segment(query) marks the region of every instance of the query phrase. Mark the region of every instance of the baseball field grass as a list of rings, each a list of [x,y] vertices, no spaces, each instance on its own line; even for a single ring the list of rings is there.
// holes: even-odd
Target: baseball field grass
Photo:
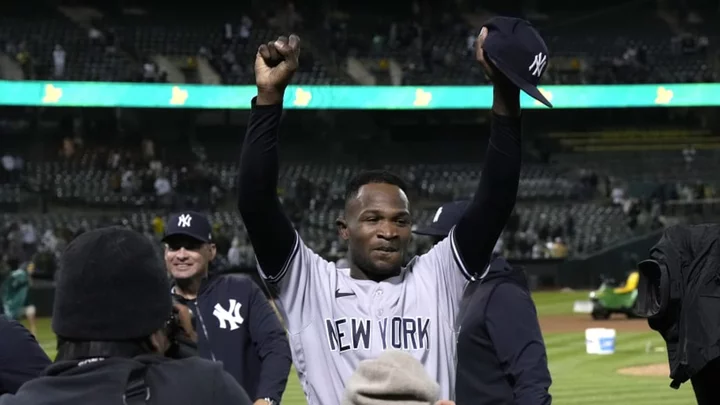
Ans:
[[[690,384],[684,384],[678,391],[670,388],[666,369],[662,375],[667,360],[664,343],[658,334],[648,328],[645,320],[628,320],[621,318],[609,321],[591,321],[588,315],[571,313],[573,301],[586,299],[587,292],[535,292],[534,296],[544,334],[553,381],[551,389],[554,404],[565,405],[616,405],[620,404],[643,405],[690,405],[695,403]],[[584,330],[589,327],[611,327],[616,329],[617,337],[614,355],[586,355]],[[305,400],[296,375],[293,370],[282,403],[286,405],[305,405]],[[50,356],[55,356],[55,343],[48,318],[39,322],[38,339]],[[619,374],[617,370],[647,365],[660,370],[659,376]],[[643,370],[635,370],[635,374],[648,374]]]

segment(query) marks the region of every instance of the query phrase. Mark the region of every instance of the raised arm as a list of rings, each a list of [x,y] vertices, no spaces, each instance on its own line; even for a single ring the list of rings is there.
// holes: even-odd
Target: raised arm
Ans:
[[[519,88],[510,81],[487,60],[481,44],[488,29],[484,28],[478,40],[476,57],[493,83],[493,98],[491,134],[480,181],[473,199],[453,231],[454,248],[464,274],[474,278],[481,278],[490,260],[492,251],[514,207],[518,188],[521,165],[521,128]]]
[[[238,207],[260,266],[265,276],[271,280],[280,276],[297,248],[297,235],[291,223],[285,214],[277,195],[277,186],[279,169],[278,136],[284,92],[298,66],[299,39],[296,35],[289,38],[282,37],[275,41],[260,46],[255,61],[255,71],[258,94],[252,101],[252,108],[240,158],[238,186]]]

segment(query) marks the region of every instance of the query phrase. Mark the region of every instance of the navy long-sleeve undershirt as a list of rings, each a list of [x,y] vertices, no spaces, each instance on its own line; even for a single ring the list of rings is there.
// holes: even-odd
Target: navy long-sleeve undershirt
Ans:
[[[296,234],[290,221],[285,214],[277,195],[279,164],[278,142],[282,105],[258,106],[253,98],[251,113],[241,154],[238,185],[238,206],[260,266],[267,277],[271,280],[283,271],[295,247]],[[486,267],[495,244],[514,206],[519,182],[521,159],[521,119],[493,114],[490,138],[482,175],[475,196],[454,231],[455,243],[464,268],[472,275],[478,275]]]

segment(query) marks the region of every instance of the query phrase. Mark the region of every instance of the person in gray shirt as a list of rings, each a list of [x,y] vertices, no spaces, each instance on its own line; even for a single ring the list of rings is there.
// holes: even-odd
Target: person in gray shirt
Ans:
[[[484,155],[485,163],[477,190],[466,211],[448,236],[425,254],[406,262],[413,220],[405,184],[397,175],[382,170],[359,173],[346,185],[344,213],[336,220],[339,235],[348,245],[348,268],[340,268],[316,254],[301,238],[284,212],[277,195],[277,178],[279,169],[278,136],[285,90],[298,66],[299,38],[292,35],[261,46],[256,56],[255,73],[258,95],[254,98],[239,163],[238,207],[256,254],[261,275],[276,288],[288,331],[293,360],[309,403],[313,405],[337,405],[341,400],[346,383],[361,361],[378,357],[387,349],[403,350],[411,354],[422,364],[430,378],[439,384],[441,398],[452,400],[455,394],[456,320],[464,289],[468,282],[482,278],[495,244],[515,204],[521,168],[521,126],[519,89],[500,73],[481,63],[494,83],[491,133],[487,151],[477,150],[478,160]]]

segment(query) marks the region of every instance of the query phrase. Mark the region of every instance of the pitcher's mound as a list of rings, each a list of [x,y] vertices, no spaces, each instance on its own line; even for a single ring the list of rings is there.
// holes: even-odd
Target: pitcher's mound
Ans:
[[[642,376],[664,377],[668,377],[670,372],[668,363],[658,363],[660,364],[655,364],[640,366],[631,367],[619,369],[618,373],[623,375]]]

